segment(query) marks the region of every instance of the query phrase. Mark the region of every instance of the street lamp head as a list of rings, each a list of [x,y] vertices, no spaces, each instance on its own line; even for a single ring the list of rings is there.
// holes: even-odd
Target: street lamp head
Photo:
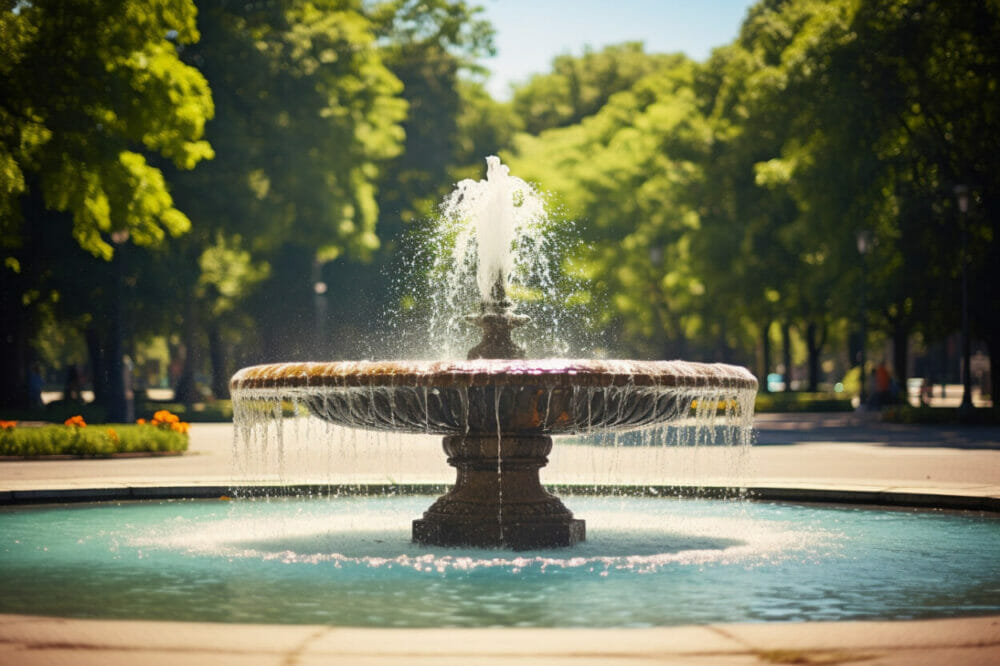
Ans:
[[[961,184],[954,187],[954,192],[959,210],[963,213],[967,213],[969,206],[970,195],[969,194],[969,186]]]

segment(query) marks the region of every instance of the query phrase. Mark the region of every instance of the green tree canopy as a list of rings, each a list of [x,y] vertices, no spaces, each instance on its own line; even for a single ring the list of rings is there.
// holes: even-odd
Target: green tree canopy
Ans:
[[[560,55],[553,60],[551,72],[533,76],[525,83],[514,87],[513,109],[528,133],[537,134],[546,129],[575,124],[599,111],[613,94],[627,89],[646,75],[671,65],[673,57],[668,55],[646,54],[640,42],[629,42],[607,47],[600,51],[585,50],[582,56]]]
[[[699,110],[692,83],[696,64],[679,55],[659,59],[670,65],[612,96],[600,111],[577,124],[519,137],[511,170],[556,193],[567,217],[576,220],[586,242],[566,270],[577,271],[592,279],[592,293],[605,296],[595,309],[603,313],[602,324],[622,330],[621,342],[634,354],[678,356],[691,327],[697,327],[692,301],[703,292],[703,284],[690,272],[689,233],[701,224],[690,195],[692,185],[699,180],[710,142],[710,128]]]
[[[479,170],[483,156],[500,149],[493,141],[509,141],[511,116],[500,111],[478,83],[480,71],[476,60],[493,53],[493,27],[480,17],[482,10],[463,0],[391,0],[375,4],[370,13],[378,35],[381,58],[403,84],[401,95],[409,107],[402,125],[406,134],[402,152],[386,163],[377,180],[379,217],[377,231],[381,246],[371,261],[359,262],[356,257],[323,265],[322,277],[334,287],[328,297],[332,334],[319,348],[320,353],[328,350],[342,357],[388,353],[399,341],[382,334],[399,309],[401,274],[414,253],[415,237],[426,228],[444,194],[449,190],[462,168],[474,163]]]
[[[198,40],[195,5],[189,0],[152,0],[146,4],[125,1],[39,0],[31,2],[5,2],[0,10],[0,248],[0,338],[11,343],[0,359],[0,405],[24,404],[27,371],[32,355],[30,344],[43,316],[50,317],[62,291],[76,295],[81,291],[66,281],[79,279],[72,248],[56,236],[72,236],[80,248],[103,261],[112,258],[112,237],[148,247],[189,230],[190,220],[175,204],[157,160],[164,160],[177,169],[189,169],[214,154],[202,134],[214,111],[208,85],[197,69],[181,61],[177,50]],[[101,271],[88,274],[98,291],[86,294],[91,298],[100,293]]]
[[[213,155],[210,145],[202,139],[205,122],[212,116],[213,106],[208,85],[198,70],[180,61],[176,47],[197,41],[194,4],[189,0],[156,0],[142,4],[123,1],[39,1],[8,4],[0,14],[0,216],[5,245],[17,244],[21,219],[19,198],[34,186],[42,190],[45,207],[73,215],[73,235],[84,249],[105,259],[113,252],[107,233],[128,230],[134,243],[150,245],[189,229],[189,219],[175,207],[161,172],[147,161],[148,152],[162,155],[184,170]]]
[[[184,61],[198,65],[212,85],[218,116],[205,130],[217,153],[215,161],[191,173],[174,172],[171,177],[177,199],[196,225],[193,233],[170,251],[171,279],[188,302],[177,310],[182,314],[186,360],[181,392],[190,394],[200,361],[198,350],[207,345],[211,351],[215,391],[222,394],[234,363],[297,355],[314,344],[311,321],[315,267],[343,255],[369,258],[380,244],[375,229],[378,212],[376,184],[383,164],[401,151],[406,106],[400,81],[386,66],[378,43],[378,25],[367,17],[360,0],[286,0],[268,3],[207,2],[197,18],[203,40],[183,50]]]

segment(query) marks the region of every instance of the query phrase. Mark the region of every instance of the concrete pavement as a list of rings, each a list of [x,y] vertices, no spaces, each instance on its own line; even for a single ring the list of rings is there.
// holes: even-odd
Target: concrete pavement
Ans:
[[[763,415],[757,416],[757,444],[744,452],[721,446],[665,447],[653,451],[640,447],[601,447],[558,441],[542,474],[545,483],[581,483],[687,485],[833,489],[894,492],[899,491],[1000,498],[1000,427],[958,428],[883,424],[849,414]],[[13,494],[32,490],[152,487],[226,487],[233,483],[290,481],[308,483],[451,483],[455,471],[446,465],[439,437],[370,435],[345,432],[339,446],[330,447],[327,437],[302,432],[297,447],[287,446],[281,457],[282,475],[266,469],[237,470],[233,461],[241,457],[231,424],[193,424],[189,451],[181,456],[133,458],[0,461],[0,503]]]
[[[319,626],[242,625],[61,619],[0,614],[0,663],[22,666],[63,663],[78,666],[217,664],[286,666],[331,665],[358,666],[393,665],[499,665],[589,666],[671,664],[698,666],[744,666],[774,664],[864,664],[868,666],[915,666],[994,665],[1000,662],[1000,617],[889,623],[870,622],[713,625],[648,629],[432,629],[414,630],[346,628]]]

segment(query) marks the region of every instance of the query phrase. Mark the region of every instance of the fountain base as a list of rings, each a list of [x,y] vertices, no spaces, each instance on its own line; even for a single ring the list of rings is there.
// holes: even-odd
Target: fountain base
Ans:
[[[552,438],[542,435],[467,435],[444,437],[443,446],[450,464],[457,469],[456,483],[449,492],[442,496],[418,519],[413,521],[412,540],[426,545],[507,548],[522,550],[571,546],[585,539],[585,521],[575,518],[558,497],[545,490],[540,483],[538,472],[545,465],[552,446]]]

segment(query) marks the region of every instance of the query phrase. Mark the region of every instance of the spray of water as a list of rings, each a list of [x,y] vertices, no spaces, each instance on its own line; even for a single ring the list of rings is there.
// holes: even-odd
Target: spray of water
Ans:
[[[489,156],[485,180],[461,180],[442,203],[432,229],[424,237],[397,289],[406,301],[414,304],[416,315],[391,313],[386,318],[394,322],[400,338],[416,339],[404,355],[412,358],[461,359],[478,340],[479,330],[467,318],[479,312],[482,303],[494,300],[493,290],[499,279],[518,314],[531,318],[517,333],[517,343],[525,348],[530,358],[563,357],[588,353],[594,346],[586,308],[570,304],[585,302],[586,285],[565,270],[570,248],[579,240],[571,222],[550,214],[547,197],[522,179],[512,176],[497,156]],[[414,329],[425,335],[413,335]]]

